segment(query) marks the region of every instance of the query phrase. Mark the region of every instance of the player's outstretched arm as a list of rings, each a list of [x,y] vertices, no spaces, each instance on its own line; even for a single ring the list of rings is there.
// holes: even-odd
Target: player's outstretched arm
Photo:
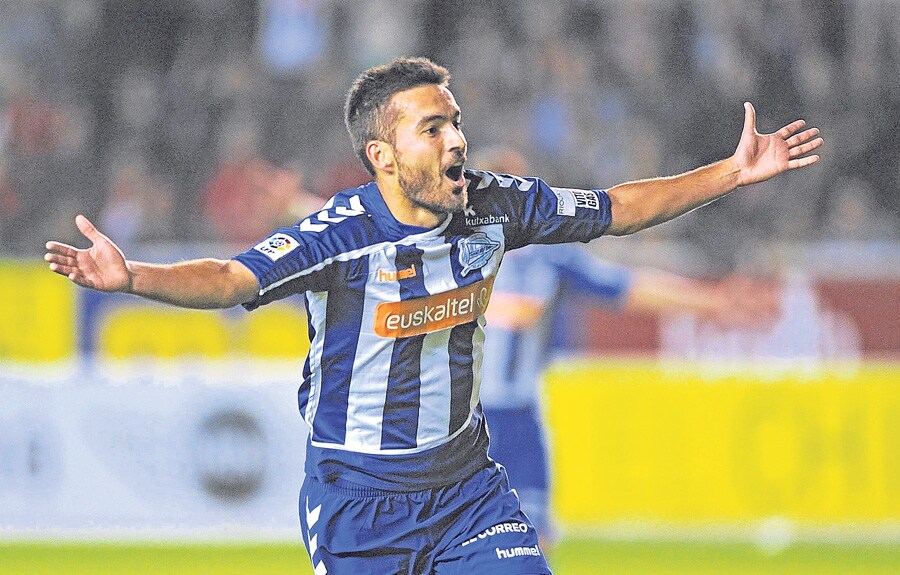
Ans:
[[[804,129],[805,121],[797,120],[770,134],[757,133],[755,111],[751,103],[746,102],[743,130],[735,153],[727,159],[675,176],[629,182],[612,187],[608,191],[612,204],[612,223],[607,233],[613,235],[625,235],[666,221],[712,201],[742,186],[764,181],[784,172],[814,164],[819,160],[819,155],[809,154],[824,144],[817,128]]]
[[[65,276],[78,285],[102,291],[129,293],[183,307],[203,309],[231,307],[252,300],[258,292],[258,282],[252,272],[235,260],[200,259],[166,265],[128,261],[118,246],[102,233],[84,216],[78,215],[75,224],[92,244],[89,248],[81,249],[55,241],[47,242],[45,260],[50,262],[50,270]]]
[[[655,269],[639,269],[634,272],[631,285],[626,296],[625,308],[632,311],[666,314],[685,312],[695,314],[727,327],[739,327],[760,328],[769,326],[777,319],[780,309],[777,288],[771,283],[740,276],[733,276],[714,282],[702,281]]]

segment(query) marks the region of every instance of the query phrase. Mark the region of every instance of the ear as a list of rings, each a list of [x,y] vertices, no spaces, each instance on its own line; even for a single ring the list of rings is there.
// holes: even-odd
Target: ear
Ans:
[[[378,171],[393,173],[395,168],[395,159],[393,147],[387,142],[380,140],[370,140],[366,145],[365,150],[367,157],[375,169]]]

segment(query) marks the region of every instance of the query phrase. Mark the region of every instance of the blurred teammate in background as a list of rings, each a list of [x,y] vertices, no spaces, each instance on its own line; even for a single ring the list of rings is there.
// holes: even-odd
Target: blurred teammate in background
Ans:
[[[334,195],[320,211],[291,227],[281,228],[232,260],[198,259],[164,266],[127,260],[117,246],[80,215],[75,223],[93,245],[85,250],[50,241],[46,257],[52,270],[87,288],[126,292],[184,307],[223,308],[243,304],[248,310],[296,293],[305,296],[311,344],[299,393],[299,408],[310,428],[305,478],[300,495],[300,525],[316,574],[550,574],[535,532],[501,468],[488,457],[488,439],[479,399],[484,318],[494,278],[505,251],[532,244],[586,241],[604,234],[625,235],[668,220],[744,186],[817,162],[818,131],[797,120],[771,135],[756,133],[754,109],[747,102],[741,140],[731,157],[678,176],[624,183],[603,191],[554,188],[539,179],[507,178],[484,171],[464,169],[467,150],[459,107],[449,89],[449,72],[427,60],[416,57],[369,69],[356,79],[345,102],[345,121],[355,150],[375,181]]]
[[[564,289],[572,289],[592,295],[601,305],[624,312],[667,313],[688,312],[728,326],[763,326],[774,320],[778,310],[777,296],[772,289],[760,283],[737,277],[715,282],[700,281],[659,270],[644,268],[633,269],[601,260],[576,244],[553,245],[532,245],[506,254],[494,285],[487,317],[481,392],[481,399],[490,434],[490,457],[505,467],[512,487],[517,491],[523,510],[538,530],[545,549],[556,540],[556,531],[549,507],[549,467],[548,436],[542,416],[543,398],[540,381],[550,359],[555,313],[561,302]],[[495,147],[472,158],[471,163],[481,169],[512,177],[530,173],[525,158],[513,148]]]

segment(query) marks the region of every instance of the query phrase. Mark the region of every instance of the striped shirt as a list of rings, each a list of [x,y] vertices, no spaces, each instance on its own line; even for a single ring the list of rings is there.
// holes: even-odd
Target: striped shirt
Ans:
[[[344,480],[376,488],[410,490],[457,482],[487,464],[487,438],[479,401],[486,310],[496,274],[505,251],[531,244],[587,241],[601,235],[610,223],[610,203],[605,191],[552,188],[540,179],[525,179],[467,169],[469,205],[432,230],[399,223],[389,211],[375,182],[338,193],[318,212],[289,228],[282,228],[236,258],[257,276],[261,290],[248,309],[295,294],[303,294],[307,311],[310,347],[298,396],[300,410],[310,429],[306,469],[323,481]]]

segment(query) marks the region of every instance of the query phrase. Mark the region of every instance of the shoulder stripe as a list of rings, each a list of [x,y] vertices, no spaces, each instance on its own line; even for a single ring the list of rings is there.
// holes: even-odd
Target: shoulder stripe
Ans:
[[[349,261],[375,253],[393,245],[411,245],[423,239],[438,235],[444,231],[453,218],[451,214],[439,227],[419,234],[407,236],[398,241],[390,242],[380,242],[346,252],[341,253],[323,260],[310,267],[288,276],[260,290],[258,295],[261,296],[286,283],[295,279],[321,270],[335,262]]]

